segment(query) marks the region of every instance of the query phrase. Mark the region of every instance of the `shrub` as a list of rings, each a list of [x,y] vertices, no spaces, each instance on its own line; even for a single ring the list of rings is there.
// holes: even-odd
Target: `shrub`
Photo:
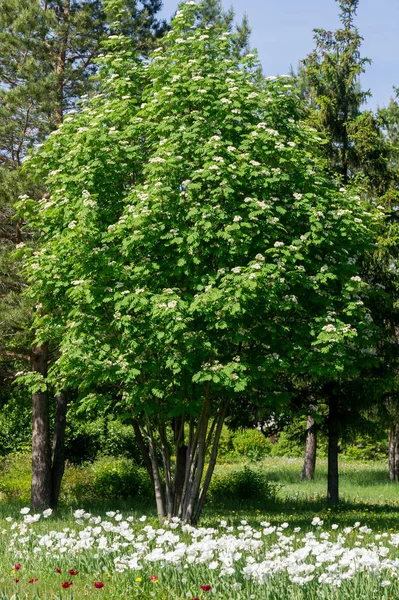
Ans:
[[[227,499],[238,500],[252,500],[262,503],[275,502],[277,493],[280,488],[278,484],[269,481],[266,474],[259,470],[254,470],[246,466],[243,468],[215,474],[211,482],[208,497],[208,502],[219,504],[223,504]]]
[[[72,415],[67,428],[66,443],[66,457],[71,463],[78,464],[88,461],[93,461],[100,455],[121,456],[133,459],[138,464],[142,464],[142,458],[136,442],[133,427],[122,423],[118,420],[101,417],[89,422],[82,422]]]
[[[256,461],[260,460],[265,456],[271,454],[272,444],[257,428],[240,432],[234,434],[232,441],[234,449],[234,453],[236,456],[245,457],[252,461]]]
[[[0,460],[0,496],[8,501],[18,500],[25,504],[30,504],[31,486],[31,454],[19,453],[13,453]]]
[[[365,461],[372,460],[386,459],[388,454],[388,441],[381,442],[369,440],[368,441],[358,442],[344,447],[343,454],[347,459]]]
[[[283,431],[279,434],[277,442],[272,445],[271,452],[271,456],[296,457],[301,457],[304,455],[305,447],[305,443],[299,440],[294,438],[289,432]]]
[[[218,460],[227,457],[231,456],[234,452],[234,444],[233,442],[235,434],[231,431],[225,426],[223,426],[221,435],[218,447]],[[210,454],[210,449],[209,452]]]
[[[73,501],[78,503],[99,500],[125,500],[135,498],[153,498],[152,483],[146,470],[136,465],[132,459],[110,457],[106,456],[98,459],[94,463],[73,467],[69,467],[65,475],[62,491],[62,498],[69,502]]]

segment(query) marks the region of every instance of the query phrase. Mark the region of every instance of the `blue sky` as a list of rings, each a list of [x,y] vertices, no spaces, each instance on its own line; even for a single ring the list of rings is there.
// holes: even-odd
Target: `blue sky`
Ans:
[[[314,48],[313,33],[314,28],[336,29],[339,25],[338,13],[340,8],[335,0],[222,0],[225,8],[233,6],[238,21],[242,19],[243,12],[247,13],[252,30],[251,46],[258,49],[260,59],[263,65],[265,76],[288,73],[290,65],[296,66],[299,60],[304,57]],[[373,59],[362,79],[363,89],[370,89],[373,95],[368,104],[371,109],[387,104],[393,93],[392,85],[399,87],[399,0],[360,0],[356,23],[364,39],[361,56]],[[179,0],[163,0],[162,16],[169,18],[177,8]]]

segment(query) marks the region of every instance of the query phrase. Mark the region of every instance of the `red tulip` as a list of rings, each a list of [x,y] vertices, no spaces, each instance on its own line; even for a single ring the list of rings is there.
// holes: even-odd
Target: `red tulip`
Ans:
[[[66,589],[70,587],[73,583],[72,581],[66,581],[68,582],[64,582],[61,584],[62,588]]]
[[[62,571],[61,570],[58,566],[55,570],[57,573],[61,574]]]
[[[18,583],[20,581],[18,580],[20,579],[16,578],[14,579],[15,583]]]
[[[32,584],[36,583],[38,580],[38,578],[33,578],[29,580],[29,583]]]
[[[154,575],[152,575],[151,577],[150,575],[150,580],[154,582],[157,582],[158,581],[158,577]]]
[[[94,587],[98,589],[100,589],[104,587],[104,583],[99,581],[98,582],[94,582]]]
[[[70,575],[75,576],[79,573],[79,571],[74,569],[70,569],[69,572]]]
[[[207,584],[208,585],[202,585],[200,586],[203,591],[206,592],[210,591],[212,588],[212,586]]]
[[[14,565],[14,569],[17,570],[19,570],[21,568],[21,564],[19,563],[18,563]]]

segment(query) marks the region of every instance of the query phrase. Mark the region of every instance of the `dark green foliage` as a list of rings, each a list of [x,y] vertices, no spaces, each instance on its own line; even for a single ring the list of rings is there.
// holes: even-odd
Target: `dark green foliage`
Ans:
[[[117,457],[124,457],[132,459],[138,464],[141,464],[141,456],[137,446],[132,426],[126,425],[117,420],[111,420],[102,417],[91,421],[80,421],[73,417],[71,417],[68,425],[66,437],[66,459],[75,464],[78,464],[85,461],[94,461],[100,454]]]
[[[68,502],[82,503],[99,500],[126,500],[135,498],[152,499],[153,495],[152,483],[146,470],[138,466],[131,460],[126,458],[102,457],[91,464],[78,468],[68,469],[61,494],[61,499]]]
[[[272,444],[258,429],[251,429],[240,432],[237,432],[233,435],[232,442],[234,450],[234,454],[238,457],[244,457],[255,462],[262,459],[265,456],[271,453],[272,449]]]
[[[253,469],[246,466],[244,468],[240,467],[233,470],[224,471],[215,473],[209,491],[209,502],[215,504],[221,504],[229,500],[234,502],[242,500],[250,500],[254,503],[264,504],[274,502],[280,486],[269,481],[267,473],[261,470]]]
[[[31,455],[27,453],[12,453],[0,461],[0,497],[8,502],[17,500],[26,505],[30,503],[31,477]]]

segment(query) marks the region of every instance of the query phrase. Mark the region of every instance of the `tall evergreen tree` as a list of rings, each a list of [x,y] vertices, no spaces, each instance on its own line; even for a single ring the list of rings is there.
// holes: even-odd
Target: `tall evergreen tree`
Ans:
[[[117,28],[132,39],[141,56],[146,54],[165,25],[156,20],[156,14],[161,6],[161,0],[126,1],[105,3],[100,0],[58,0],[47,2],[40,0],[0,0],[0,212],[2,219],[0,230],[0,254],[1,286],[0,293],[1,327],[0,333],[3,358],[29,358],[33,373],[37,374],[39,383],[33,394],[32,505],[37,506],[56,504],[59,487],[60,477],[63,430],[57,425],[65,421],[66,397],[64,393],[57,397],[56,423],[53,450],[53,471],[51,475],[51,458],[48,391],[43,381],[46,377],[51,344],[35,343],[30,351],[21,351],[22,334],[17,339],[17,348],[12,342],[14,331],[25,332],[30,313],[20,302],[20,291],[25,284],[20,276],[18,264],[11,256],[15,246],[36,237],[26,228],[21,232],[22,222],[14,219],[12,207],[18,196],[27,194],[36,201],[47,194],[41,183],[34,185],[27,171],[21,171],[22,162],[28,150],[44,140],[62,121],[65,114],[72,110],[81,96],[90,92],[95,83],[91,77],[96,71],[96,60],[101,50],[101,43]],[[4,362],[8,372],[13,371],[11,362]]]
[[[362,39],[354,22],[360,0],[338,0],[342,28],[334,32],[319,29],[315,30],[316,49],[303,61],[299,71],[299,85],[307,102],[309,122],[325,137],[325,156],[332,173],[346,186],[354,187],[373,205],[383,205],[389,208],[387,198],[397,176],[390,162],[390,150],[383,132],[381,118],[369,111],[362,111],[362,106],[370,93],[361,89],[360,78],[370,60],[360,55]],[[384,360],[393,348],[393,328],[398,319],[392,296],[388,293],[395,288],[393,273],[389,266],[392,255],[382,241],[388,235],[392,241],[392,231],[385,227],[376,243],[376,251],[363,257],[363,275],[374,290],[369,299],[375,321],[384,331],[384,338],[375,350],[380,359],[378,371],[369,371],[362,375],[375,380],[375,384],[368,389],[375,390],[379,388],[376,381],[382,378],[390,379],[386,366],[382,368]],[[327,422],[329,433],[329,461],[328,498],[330,502],[338,502],[338,441],[344,414],[348,414],[352,421],[359,406],[357,389],[365,389],[360,383],[342,380],[341,384],[327,382],[320,392],[326,395],[329,408]],[[370,403],[375,398],[374,393],[368,395]]]

